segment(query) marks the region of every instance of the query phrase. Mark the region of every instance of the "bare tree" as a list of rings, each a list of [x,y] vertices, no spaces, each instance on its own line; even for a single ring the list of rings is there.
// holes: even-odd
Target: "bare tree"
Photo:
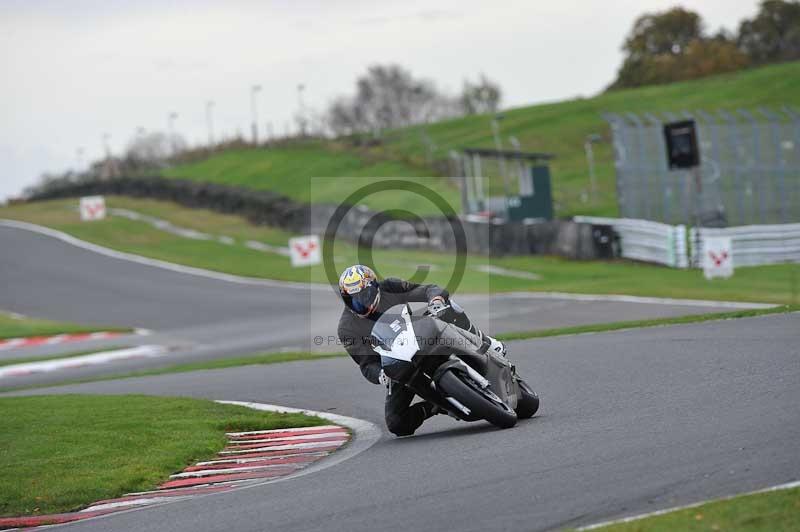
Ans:
[[[335,134],[370,133],[378,137],[386,129],[408,126],[457,115],[459,108],[455,100],[439,93],[433,83],[427,80],[414,78],[409,71],[397,65],[376,65],[369,68],[366,74],[357,79],[355,96],[349,97],[339,97],[328,108],[328,125]]]
[[[482,73],[477,83],[471,83],[468,79],[464,81],[460,102],[463,113],[470,114],[495,113],[499,108],[502,97],[502,92],[500,86],[496,83],[491,81]]]
[[[185,150],[187,146],[185,139],[179,135],[175,134],[171,136],[161,132],[153,132],[142,135],[138,135],[131,140],[128,144],[125,151],[125,162],[129,165],[137,168],[152,167],[157,167],[163,165],[173,154],[173,152],[178,153]]]

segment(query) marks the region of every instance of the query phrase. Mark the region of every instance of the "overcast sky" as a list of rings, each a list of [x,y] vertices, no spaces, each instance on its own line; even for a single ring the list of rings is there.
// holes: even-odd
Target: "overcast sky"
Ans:
[[[177,112],[176,129],[192,144],[206,140],[205,101],[214,100],[217,132],[248,131],[250,119],[249,87],[255,83],[264,86],[259,102],[260,122],[271,121],[281,132],[297,108],[297,84],[306,84],[305,99],[308,106],[322,110],[335,95],[352,92],[353,79],[373,63],[398,63],[436,82],[439,87],[456,93],[465,77],[474,78],[482,71],[502,85],[506,107],[592,95],[611,82],[622,59],[620,44],[638,15],[679,4],[700,13],[711,31],[721,26],[734,30],[743,17],[752,17],[757,8],[756,0],[592,0],[524,1],[406,0],[402,2],[346,0],[227,1],[105,0],[0,0],[0,199],[18,193],[45,171],[61,171],[78,166],[77,149],[85,149],[84,163],[103,155],[102,134],[110,134],[112,150],[118,154],[141,126],[149,131],[166,130],[168,111]]]

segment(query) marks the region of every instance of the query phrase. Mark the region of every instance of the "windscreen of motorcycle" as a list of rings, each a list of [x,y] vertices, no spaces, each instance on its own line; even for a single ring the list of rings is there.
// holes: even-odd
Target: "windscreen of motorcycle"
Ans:
[[[420,350],[414,331],[411,318],[411,309],[407,303],[389,308],[376,322],[372,330],[373,351],[384,357],[411,362],[413,357]]]

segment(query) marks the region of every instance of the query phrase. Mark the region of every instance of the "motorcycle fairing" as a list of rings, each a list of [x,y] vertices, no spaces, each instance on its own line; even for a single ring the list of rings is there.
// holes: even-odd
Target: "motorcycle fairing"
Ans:
[[[417,341],[412,323],[410,306],[406,303],[399,314],[386,312],[375,324],[372,333],[374,345],[372,349],[382,357],[411,362],[413,357],[420,349]]]
[[[487,361],[485,377],[492,383],[493,390],[496,394],[500,398],[514,410],[517,406],[519,397],[518,390],[511,367],[511,363],[504,357],[495,354],[491,352],[486,352]]]

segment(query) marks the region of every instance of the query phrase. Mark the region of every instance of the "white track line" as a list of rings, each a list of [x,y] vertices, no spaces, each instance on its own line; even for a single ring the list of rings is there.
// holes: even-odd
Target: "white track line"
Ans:
[[[542,279],[542,276],[533,272],[509,269],[489,264],[484,264],[473,268],[474,270],[492,275],[496,275],[508,277],[518,278],[526,280],[538,281]]]
[[[602,522],[578,528],[575,530],[582,531],[593,530],[612,525],[626,523],[679,511],[698,507],[710,503],[730,500],[738,497],[789,489],[800,487],[800,480],[791,482],[731,496],[708,500],[642,514],[619,519]]]
[[[221,482],[211,484],[195,485],[183,488],[163,489],[157,489],[148,491],[127,493],[121,497],[139,497],[147,495],[167,495],[161,498],[170,500],[176,497],[180,498],[185,496],[183,495],[170,495],[171,493],[179,491],[188,491],[199,490],[203,488],[214,487],[214,488],[231,486],[231,484],[242,483],[244,480],[237,480],[233,481]],[[221,492],[226,490],[212,491],[214,492],[188,494],[187,496],[194,497]]]
[[[329,438],[333,436],[346,436],[345,431],[332,431],[318,434],[312,434],[288,436],[273,438],[268,438],[249,440],[235,440],[229,441],[229,445],[270,444],[281,442],[300,440],[315,440],[325,438]]]
[[[609,294],[579,294],[559,292],[504,292],[503,297],[519,299],[567,300],[593,302],[593,301],[634,303],[645,304],[702,307],[716,307],[736,309],[763,309],[776,307],[778,304],[703,300],[651,297]]]
[[[154,497],[150,498],[141,498],[124,501],[113,502],[90,506],[80,511],[79,513],[92,512],[102,510],[126,507],[132,507],[145,506],[165,502],[165,497]],[[190,494],[191,495],[179,496],[169,496],[170,502],[174,501],[187,499],[195,496]]]
[[[0,351],[4,351],[16,348],[33,348],[37,347],[55,345],[63,343],[72,343],[80,345],[82,343],[98,340],[102,340],[120,337],[132,334],[139,335],[147,335],[152,333],[145,329],[137,329],[132,332],[105,331],[90,333],[67,333],[48,336],[32,336],[4,339],[0,339]]]
[[[27,342],[25,338],[14,338],[0,342],[0,351],[12,349],[23,345]]]
[[[303,432],[317,430],[325,430],[338,431],[342,430],[342,427],[335,425],[319,425],[321,426],[303,427],[297,428],[275,429],[255,431],[239,432],[234,432],[226,433],[226,436],[233,437],[279,433],[288,432]]]
[[[347,438],[345,437],[337,441],[314,442],[266,446],[255,448],[236,450],[232,450],[220,451],[219,455],[228,456],[234,456],[237,454],[245,454],[270,451],[281,450],[306,449],[311,449],[332,446],[338,446],[346,443]]]
[[[168,351],[165,347],[158,345],[144,345],[130,348],[101,352],[87,355],[16,364],[0,367],[0,378],[27,375],[33,373],[39,373],[90,365],[102,364],[122,359],[145,357],[149,358],[163,356]]]
[[[60,335],[53,336],[46,340],[43,344],[44,345],[51,345],[56,344],[69,337],[69,335],[65,334],[58,334]]]
[[[228,274],[192,267],[177,264],[114,250],[82,240],[60,231],[30,223],[4,219],[0,219],[0,225],[29,231],[52,237],[77,247],[109,257],[163,269],[179,273],[192,275],[239,284],[279,288],[289,288],[306,290],[329,291],[332,289],[326,284],[289,282],[247,277]]]
[[[111,208],[107,211],[113,215],[150,224],[154,228],[185,238],[197,240],[214,241],[229,245],[235,244],[235,239],[229,236],[223,235],[216,235],[205,233],[192,229],[177,226],[168,221],[127,209]],[[279,254],[288,257],[290,253],[289,247],[276,246],[255,241],[247,241],[243,244],[249,248],[260,251]]]
[[[331,454],[327,451],[310,451],[306,452],[294,453],[282,455],[257,457],[249,458],[230,458],[200,462],[193,465],[200,466],[204,466],[224,464],[244,464],[254,462],[273,461],[279,461],[284,459],[300,457],[322,457]]]
[[[81,240],[63,232],[34,224],[14,220],[0,219],[0,225],[29,231],[52,237],[77,247],[110,257],[164,269],[176,272],[240,284],[322,291],[331,290],[327,284],[280,281],[240,276],[191,267],[117,251]],[[611,301],[649,304],[731,308],[736,309],[747,309],[770,308],[778,305],[773,304],[664,298],[617,295],[601,295],[554,292],[513,292],[503,294],[503,297],[539,299],[554,299],[578,301]]]
[[[243,472],[250,472],[280,468],[289,469],[300,469],[309,464],[277,464],[257,466],[249,466],[235,467],[224,469],[214,469],[193,471],[174,474],[169,477],[171,479],[198,478],[208,476],[231,474]]]

